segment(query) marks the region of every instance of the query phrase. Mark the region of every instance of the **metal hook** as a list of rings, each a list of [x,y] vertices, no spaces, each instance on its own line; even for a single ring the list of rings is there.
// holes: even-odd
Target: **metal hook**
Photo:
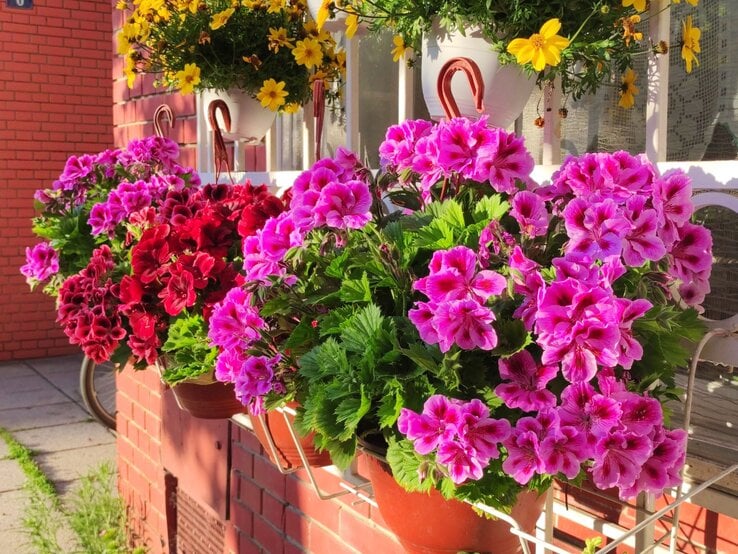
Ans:
[[[213,149],[214,163],[216,175],[216,183],[217,183],[222,165],[225,165],[226,172],[230,175],[230,164],[226,147],[222,132],[218,124],[216,115],[219,109],[223,119],[225,131],[230,133],[231,125],[231,119],[229,110],[225,101],[221,99],[216,99],[209,104],[208,111],[208,116],[213,134]]]
[[[319,160],[321,157],[321,146],[325,115],[325,85],[323,79],[316,79],[313,83],[313,109],[315,125],[315,161]]]
[[[158,137],[166,138],[168,134],[163,131],[163,123],[166,119],[170,131],[174,128],[176,119],[172,109],[168,104],[164,103],[157,107],[154,113],[153,122],[155,133]]]
[[[444,64],[439,73],[437,84],[437,91],[445,114],[447,119],[451,119],[460,115],[460,111],[451,91],[451,81],[455,72],[462,71],[467,75],[472,93],[474,97],[476,110],[480,113],[483,113],[484,82],[479,67],[472,59],[464,57],[460,57],[451,59]]]

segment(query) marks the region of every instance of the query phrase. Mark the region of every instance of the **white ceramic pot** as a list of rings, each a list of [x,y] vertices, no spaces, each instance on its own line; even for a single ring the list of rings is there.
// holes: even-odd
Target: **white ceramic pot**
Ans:
[[[534,88],[536,79],[535,75],[529,76],[516,64],[501,65],[498,60],[498,56],[478,30],[466,30],[466,37],[458,32],[448,33],[435,24],[432,30],[423,40],[422,49],[422,89],[426,104],[432,119],[437,120],[446,118],[437,90],[438,76],[444,64],[452,58],[463,57],[473,60],[479,67],[484,83],[484,112],[489,118],[489,125],[497,127],[509,127],[522,112]],[[476,109],[474,100],[467,77],[462,72],[458,72],[452,77],[451,90],[461,115],[476,119],[481,115]]]
[[[205,112],[205,117],[209,130],[212,130],[208,116],[208,109],[211,102],[217,99],[222,99],[227,104],[231,120],[230,132],[226,132],[224,123],[218,111],[217,116],[218,125],[226,139],[253,142],[261,141],[274,122],[277,113],[261,106],[260,102],[241,90],[233,89],[226,91],[217,91],[213,89],[208,89],[202,92],[203,108]]]
[[[336,11],[335,18],[326,20],[322,29],[330,33],[341,32],[345,31],[346,26],[345,25],[346,13],[342,11]],[[322,0],[307,0],[308,9],[313,20],[317,21],[318,12],[322,4]]]

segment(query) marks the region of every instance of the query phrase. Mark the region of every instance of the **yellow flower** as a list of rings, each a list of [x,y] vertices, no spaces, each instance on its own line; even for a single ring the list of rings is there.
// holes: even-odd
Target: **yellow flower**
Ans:
[[[193,91],[195,86],[199,84],[201,80],[200,77],[200,69],[194,62],[189,64],[186,64],[183,70],[176,73],[175,77],[179,85],[181,94],[191,94]]]
[[[700,43],[701,29],[692,26],[692,16],[690,15],[683,24],[682,43],[682,49],[681,54],[686,64],[686,72],[690,73],[692,69],[692,64],[693,60],[699,67],[699,61],[696,56],[696,54],[701,52]]]
[[[235,8],[229,8],[213,15],[210,23],[210,27],[212,30],[216,30],[224,26],[228,21],[235,11]]]
[[[296,43],[295,47],[292,51],[294,57],[298,65],[303,65],[309,69],[322,63],[323,55],[319,42],[316,39],[306,38],[305,39]]]
[[[271,110],[276,111],[281,106],[285,104],[285,98],[288,94],[288,92],[284,90],[285,84],[284,80],[277,83],[273,78],[264,81],[262,87],[257,95],[257,98],[260,102],[262,106]]]
[[[686,0],[686,2],[693,6],[697,6],[699,0]],[[673,0],[673,3],[679,3],[682,1],[680,0]]]
[[[116,4],[116,9],[119,10],[126,10],[127,8],[127,4],[126,0],[118,0],[118,2]]]
[[[286,104],[283,109],[284,114],[285,113],[290,114],[296,113],[300,109],[300,105],[296,102],[292,102],[287,104]]]
[[[541,72],[547,64],[555,67],[561,62],[560,52],[569,45],[569,40],[557,34],[561,27],[560,19],[550,19],[542,25],[539,33],[535,33],[529,39],[519,38],[512,40],[506,50],[517,58],[517,63],[522,65],[531,62],[534,69]]]
[[[630,67],[622,77],[622,83],[620,89],[620,99],[618,103],[619,106],[625,108],[633,108],[635,101],[634,97],[640,90],[635,86],[636,74]]]
[[[393,41],[394,47],[392,51],[393,59],[394,62],[399,62],[405,54],[407,47],[402,36],[401,35],[397,35],[393,37]]]
[[[316,21],[318,29],[322,29],[323,26],[330,15],[329,10],[329,6],[333,0],[323,0],[317,14]]]
[[[282,27],[278,28],[270,28],[268,38],[268,48],[275,53],[277,53],[281,47],[292,48],[292,45],[287,35],[287,30]]]
[[[633,7],[637,12],[641,12],[645,11],[647,0],[622,0],[622,6],[625,7],[633,6]]]
[[[311,37],[321,43],[330,42],[332,39],[331,35],[326,31],[318,28],[317,24],[313,21],[309,21],[304,24],[303,28],[307,36]]]
[[[346,26],[346,37],[350,39],[354,36],[359,26],[359,20],[357,12],[354,10],[352,6],[348,5],[344,7],[346,14],[348,14],[345,20]]]
[[[269,0],[269,4],[268,6],[267,13],[280,13],[285,6],[285,0]]]
[[[123,72],[126,77],[128,89],[132,89],[136,78],[135,67],[135,62],[131,56],[127,55],[124,60],[124,68]]]
[[[636,31],[636,25],[641,22],[641,17],[638,15],[633,15],[622,20],[623,30],[623,37],[627,46],[630,44],[631,39],[638,41],[642,40],[643,36],[641,32]]]

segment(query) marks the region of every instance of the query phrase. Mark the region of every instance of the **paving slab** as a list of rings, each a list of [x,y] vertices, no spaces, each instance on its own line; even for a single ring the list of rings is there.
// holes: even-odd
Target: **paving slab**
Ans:
[[[7,491],[16,491],[21,489],[25,482],[25,476],[16,460],[12,459],[6,459],[4,460],[0,460],[0,493],[4,493]]]
[[[49,381],[33,370],[30,370],[28,374],[17,375],[10,377],[3,376],[0,369],[0,376],[2,379],[2,391],[16,391],[37,390],[49,387]]]
[[[116,453],[115,443],[85,448],[40,454],[35,458],[44,473],[54,482],[76,480],[97,468],[104,462],[114,460]]]
[[[27,429],[86,421],[90,421],[91,417],[76,403],[69,401],[48,405],[0,410],[0,426],[12,432]]]
[[[0,552],[4,552],[16,554],[29,554],[33,552],[29,539],[24,533],[22,529],[16,528],[12,529],[0,529]]]
[[[4,440],[0,439],[0,460],[2,460],[6,458],[9,454],[9,449],[7,445]]]
[[[7,491],[0,495],[0,535],[2,535],[3,531],[22,528],[23,513],[25,509],[27,500],[25,493],[21,490]],[[1,553],[6,551],[0,548]],[[0,545],[2,545],[2,540],[0,540]]]
[[[40,373],[48,376],[56,373],[60,373],[68,372],[73,370],[78,372],[83,358],[81,354],[74,355],[30,360],[24,362]]]
[[[10,389],[6,389],[0,390],[0,411],[16,408],[31,408],[39,406],[69,402],[71,399],[57,389],[51,386],[47,383],[45,388],[35,389],[20,389],[15,391]]]
[[[61,451],[115,443],[114,435],[94,420],[50,427],[41,427],[12,433],[16,440],[37,454]]]
[[[26,376],[37,374],[30,366],[22,362],[4,362],[0,364],[0,376],[2,379]]]

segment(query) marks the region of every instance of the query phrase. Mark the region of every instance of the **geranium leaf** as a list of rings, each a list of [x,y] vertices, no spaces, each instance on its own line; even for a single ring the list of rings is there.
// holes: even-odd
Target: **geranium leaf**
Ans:
[[[345,302],[371,302],[371,290],[368,278],[365,271],[360,279],[352,279],[344,280],[339,291],[339,298]]]
[[[487,222],[500,219],[506,214],[510,207],[509,202],[502,200],[501,195],[493,195],[491,196],[484,196],[478,200],[474,207],[473,217],[475,222]]]
[[[429,464],[429,460],[415,452],[412,442],[405,439],[398,441],[390,437],[387,451],[386,458],[395,479],[404,489],[410,491],[429,492],[434,484],[431,478],[420,479],[422,473],[427,473],[422,469]]]

